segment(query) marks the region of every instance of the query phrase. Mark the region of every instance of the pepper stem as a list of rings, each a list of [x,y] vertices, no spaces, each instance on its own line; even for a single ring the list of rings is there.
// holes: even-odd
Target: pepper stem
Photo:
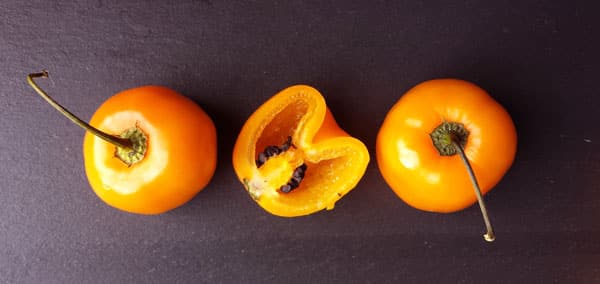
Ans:
[[[42,72],[29,74],[27,77],[27,81],[32,88],[53,107],[66,117],[79,126],[85,130],[90,132],[96,136],[120,148],[129,149],[133,150],[133,143],[128,139],[122,138],[112,135],[106,133],[90,125],[73,114],[64,107],[58,103],[44,91],[35,83],[34,78],[48,78],[49,75],[47,71],[43,70]]]
[[[483,236],[486,241],[491,242],[495,241],[495,236],[487,211],[480,188],[470,162],[468,160],[464,151],[464,147],[466,144],[469,133],[463,124],[454,122],[444,122],[434,129],[430,136],[435,147],[442,156],[451,156],[457,154],[459,155],[469,175],[471,181],[480,207],[487,231]]]
[[[457,150],[460,157],[467,170],[474,189],[475,193],[477,197],[478,201],[486,227],[487,231],[483,236],[487,242],[492,242],[495,240],[495,236],[487,211],[480,188],[470,163],[467,158],[463,148],[457,141],[453,139],[453,145]]]

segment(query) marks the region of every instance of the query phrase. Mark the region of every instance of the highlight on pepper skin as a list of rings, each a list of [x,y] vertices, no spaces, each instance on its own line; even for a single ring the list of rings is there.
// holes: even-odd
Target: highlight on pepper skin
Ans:
[[[364,144],[344,131],[337,125],[322,96],[316,89],[305,85],[296,85],[283,90],[259,107],[249,118],[240,132],[233,151],[233,165],[238,178],[252,198],[264,209],[272,214],[287,217],[307,215],[325,209],[333,209],[335,203],[356,186],[364,174],[369,161],[369,154]]]

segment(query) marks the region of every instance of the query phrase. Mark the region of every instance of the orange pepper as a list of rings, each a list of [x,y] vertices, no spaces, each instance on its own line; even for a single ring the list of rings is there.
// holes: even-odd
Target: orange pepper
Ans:
[[[134,213],[151,214],[162,213],[182,205],[191,199],[208,184],[214,173],[216,166],[217,143],[215,126],[209,116],[194,102],[170,89],[156,86],[144,86],[120,92],[104,102],[92,117],[90,124],[110,133],[121,134],[131,129],[138,129],[147,136],[147,149],[143,158],[137,163],[130,166],[114,156],[115,146],[97,137],[90,133],[86,133],[83,146],[86,172],[90,183],[96,194],[107,203],[117,208]]]
[[[385,180],[398,196],[408,204],[421,210],[437,212],[454,212],[472,205],[478,200],[477,193],[474,189],[473,177],[465,169],[458,147],[464,150],[465,163],[470,163],[482,196],[491,190],[501,179],[510,167],[515,157],[517,142],[516,132],[512,119],[505,109],[480,88],[469,82],[453,79],[439,79],[421,83],[404,94],[388,113],[380,129],[377,139],[377,159],[380,170]],[[483,213],[488,225],[487,213]],[[493,233],[488,236],[493,241]],[[486,210],[482,202],[482,211]]]
[[[217,143],[215,126],[209,116],[195,103],[174,91],[164,87],[152,86],[139,87],[121,92],[106,100],[97,110],[88,125],[55,102],[33,82],[33,78],[46,77],[48,73],[38,73],[29,75],[28,80],[34,89],[51,104],[70,119],[88,131],[85,136],[83,146],[83,154],[86,173],[90,184],[97,196],[109,205],[125,211],[142,214],[159,214],[182,205],[191,199],[208,184],[214,173],[216,166]]]
[[[249,118],[241,130],[233,151],[233,166],[238,177],[251,197],[264,209],[274,215],[289,217],[305,215],[325,209],[333,209],[335,203],[357,185],[365,171],[369,160],[369,152],[362,142],[350,136],[339,127],[326,105],[325,100],[317,90],[309,86],[297,85],[283,90],[259,107]]]

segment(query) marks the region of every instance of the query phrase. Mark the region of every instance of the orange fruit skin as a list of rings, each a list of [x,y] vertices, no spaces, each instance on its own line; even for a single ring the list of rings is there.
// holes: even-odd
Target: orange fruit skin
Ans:
[[[508,112],[482,89],[472,83],[455,79],[438,79],[421,83],[404,94],[388,113],[378,133],[376,145],[377,160],[380,171],[385,180],[395,193],[408,204],[418,209],[435,212],[454,212],[470,206],[476,202],[476,197],[466,169],[458,155],[448,156],[441,156],[433,144],[429,134],[444,121],[462,123],[469,132],[465,153],[472,166],[483,194],[487,193],[500,181],[512,164],[515,157],[517,146],[517,136],[515,126]]]
[[[90,120],[91,125],[109,134],[118,135],[126,130],[137,126],[146,134],[148,147],[144,158],[138,163],[128,166],[115,156],[115,146],[89,133],[85,135],[83,145],[84,164],[89,183],[98,197],[111,206],[131,213],[148,214],[159,214],[181,206],[192,198],[208,184],[214,173],[217,161],[217,139],[215,127],[210,117],[193,101],[170,89],[158,86],[143,86],[118,93],[103,103]]]

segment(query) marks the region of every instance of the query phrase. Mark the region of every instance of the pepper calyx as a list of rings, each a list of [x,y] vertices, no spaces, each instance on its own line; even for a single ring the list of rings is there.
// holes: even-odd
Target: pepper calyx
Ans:
[[[462,123],[454,122],[449,122],[445,121],[435,128],[430,135],[434,146],[441,156],[451,156],[459,153],[454,143],[460,144],[459,145],[464,148],[466,145],[468,140],[469,132]]]
[[[147,149],[147,136],[139,127],[135,126],[126,130],[119,135],[120,138],[128,139],[131,143],[131,148],[125,148],[117,146],[115,150],[115,156],[119,159],[129,167],[133,165],[142,161],[145,156]]]

